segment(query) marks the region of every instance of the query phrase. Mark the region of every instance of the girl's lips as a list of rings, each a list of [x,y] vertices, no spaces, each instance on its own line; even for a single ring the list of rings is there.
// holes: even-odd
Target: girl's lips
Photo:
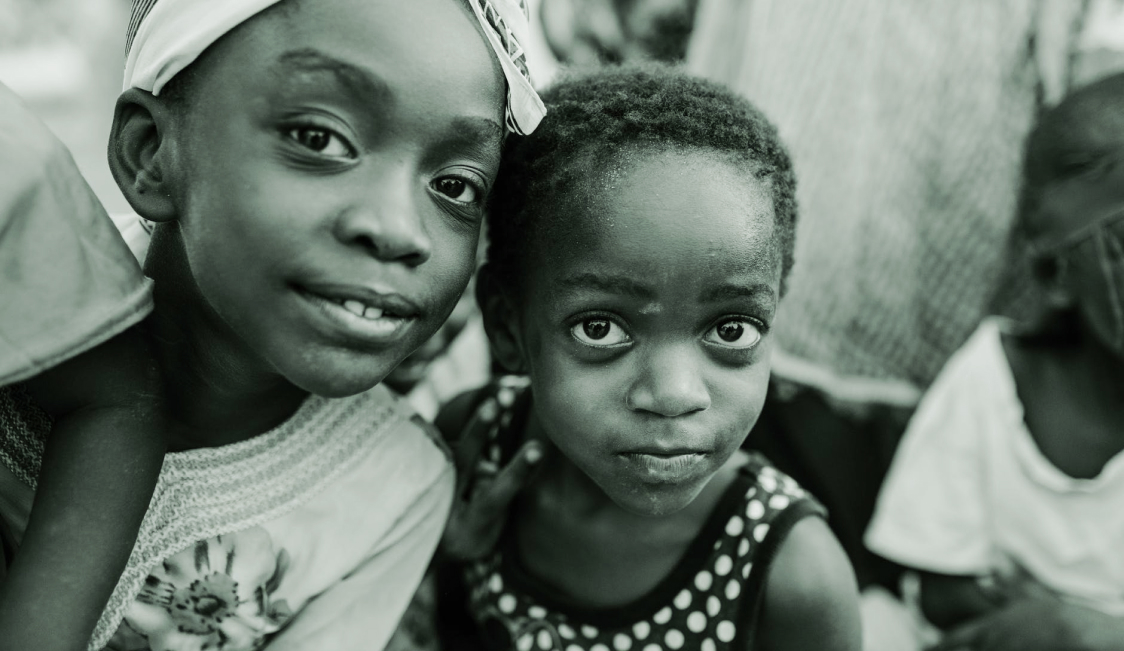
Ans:
[[[400,338],[415,318],[411,316],[402,317],[386,313],[383,309],[370,305],[365,305],[353,299],[340,301],[309,291],[302,291],[298,294],[317,311],[320,317],[330,323],[332,328],[351,338],[367,344],[385,345],[393,343]]]
[[[421,313],[421,309],[416,302],[410,300],[394,291],[383,291],[363,286],[318,283],[299,288],[306,292],[343,306],[360,316],[373,312],[375,317],[387,314],[393,317],[404,318],[416,317]]]
[[[707,454],[699,452],[688,452],[668,454],[656,454],[644,452],[626,452],[619,455],[627,465],[649,480],[658,483],[679,483],[693,477],[706,467]]]

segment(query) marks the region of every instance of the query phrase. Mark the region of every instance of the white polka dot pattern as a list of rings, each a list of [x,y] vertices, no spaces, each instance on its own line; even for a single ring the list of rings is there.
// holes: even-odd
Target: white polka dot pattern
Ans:
[[[674,599],[673,603],[676,608],[680,610],[685,610],[690,606],[692,599],[691,591],[688,589],[683,589]]]
[[[736,633],[736,629],[733,623],[729,621],[721,621],[716,628],[716,634],[719,640],[723,642],[731,642],[734,638]]]
[[[635,624],[632,629],[633,634],[637,640],[642,640],[648,637],[651,630],[651,626],[647,621],[642,621]]]

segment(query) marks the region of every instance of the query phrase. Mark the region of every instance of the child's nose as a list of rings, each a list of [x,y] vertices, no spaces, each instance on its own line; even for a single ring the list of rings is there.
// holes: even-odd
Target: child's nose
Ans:
[[[641,411],[668,417],[674,417],[708,409],[712,403],[696,355],[689,345],[660,347],[642,356],[640,372],[628,390],[626,397],[627,406],[634,411]]]
[[[412,176],[407,170],[395,173],[384,174],[375,182],[363,189],[356,202],[341,214],[336,224],[336,237],[345,244],[361,246],[373,256],[387,262],[401,262],[411,266],[417,266],[429,259],[432,253],[432,241],[425,228],[414,193]]]

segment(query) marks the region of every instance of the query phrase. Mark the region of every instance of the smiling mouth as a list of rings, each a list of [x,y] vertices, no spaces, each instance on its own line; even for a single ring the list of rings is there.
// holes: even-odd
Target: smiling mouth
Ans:
[[[419,317],[419,311],[412,303],[398,296],[380,294],[363,290],[351,290],[346,293],[340,290],[299,288],[300,294],[319,309],[320,313],[328,317],[336,329],[353,338],[373,343],[387,343],[395,339],[405,330],[405,326]]]

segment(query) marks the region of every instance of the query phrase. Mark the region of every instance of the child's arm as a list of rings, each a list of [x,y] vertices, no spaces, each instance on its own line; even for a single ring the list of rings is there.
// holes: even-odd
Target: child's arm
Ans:
[[[935,626],[943,630],[987,614],[1002,606],[1008,598],[1001,590],[985,587],[976,576],[957,576],[924,572],[920,572],[921,583],[920,600],[920,607],[926,619]]]
[[[778,551],[766,581],[763,606],[754,648],[773,651],[817,649],[823,651],[858,651],[861,647],[861,629],[856,581],[849,561],[842,548],[824,521],[817,517],[806,517],[794,525]]]
[[[136,327],[26,382],[33,399],[54,417],[54,426],[47,442],[30,519],[7,578],[0,585],[0,649],[83,649],[126,563],[158,477],[165,447],[162,429],[161,384],[145,339]]]

